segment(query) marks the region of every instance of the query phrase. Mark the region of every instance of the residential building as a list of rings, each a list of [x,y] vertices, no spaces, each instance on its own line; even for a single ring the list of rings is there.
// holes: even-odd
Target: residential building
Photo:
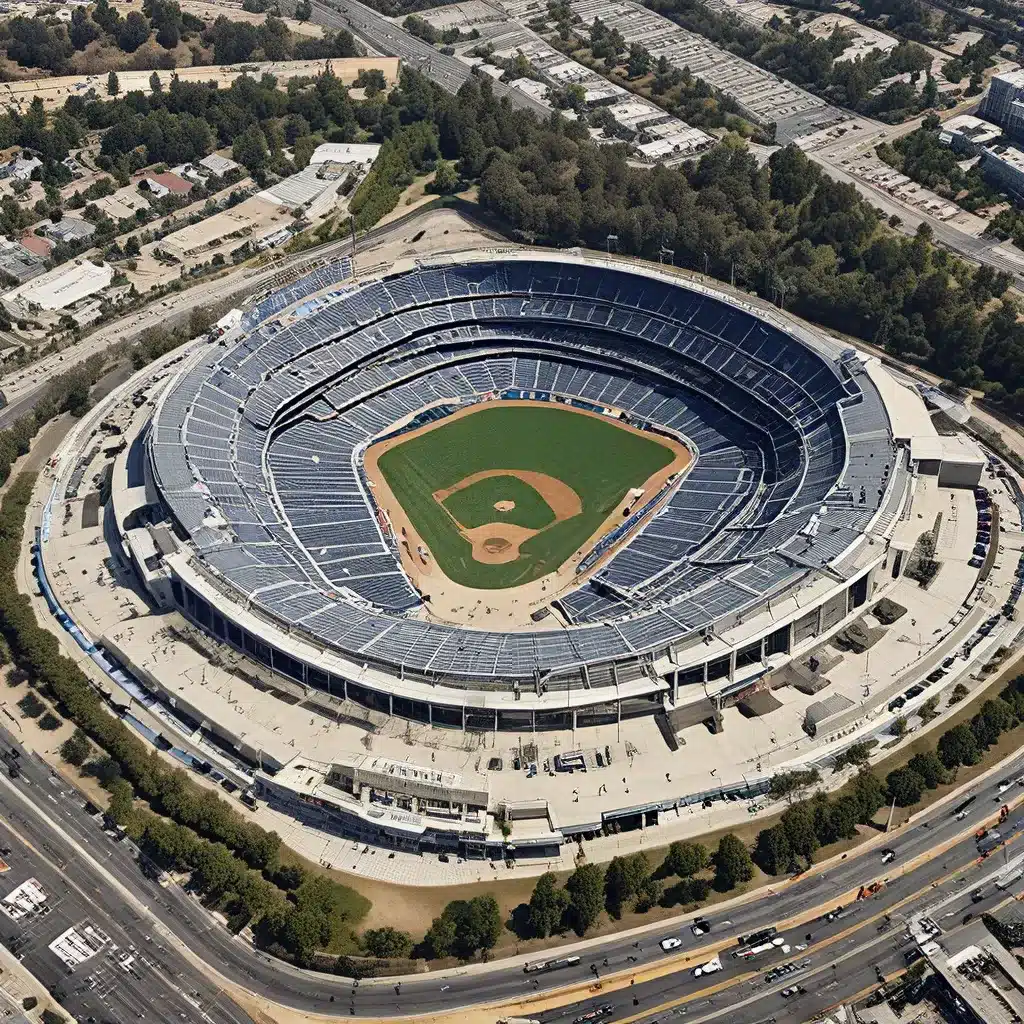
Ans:
[[[94,225],[87,221],[65,215],[58,222],[46,222],[43,226],[43,230],[46,236],[55,242],[62,242],[66,243],[87,241],[94,234],[96,229]]]
[[[19,284],[45,273],[45,266],[42,259],[28,251],[19,243],[4,237],[0,237],[0,271],[12,278]]]
[[[158,198],[171,194],[176,195],[185,195],[193,188],[193,183],[171,172],[164,172],[159,174],[148,174],[141,179],[139,184],[145,183],[151,194]]]

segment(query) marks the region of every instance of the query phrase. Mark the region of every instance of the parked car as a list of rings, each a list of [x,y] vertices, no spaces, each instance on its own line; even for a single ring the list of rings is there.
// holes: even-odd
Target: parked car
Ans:
[[[669,951],[678,948],[682,945],[682,939],[672,936],[661,940],[660,945],[663,951]]]

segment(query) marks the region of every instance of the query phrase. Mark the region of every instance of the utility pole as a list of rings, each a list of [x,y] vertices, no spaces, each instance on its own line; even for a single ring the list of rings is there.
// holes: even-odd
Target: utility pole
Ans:
[[[886,834],[890,830],[895,809],[896,799],[894,798],[891,806],[889,815],[887,820],[886,829],[885,828]]]

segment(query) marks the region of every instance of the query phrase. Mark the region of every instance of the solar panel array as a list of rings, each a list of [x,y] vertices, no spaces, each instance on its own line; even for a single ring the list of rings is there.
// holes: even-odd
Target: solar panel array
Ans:
[[[232,349],[214,346],[174,385],[157,414],[149,443],[154,471],[168,505],[201,559],[262,611],[355,659],[431,676],[509,682],[561,667],[631,658],[655,651],[778,593],[847,552],[877,516],[891,475],[906,472],[897,457],[883,402],[857,360],[840,360],[828,346],[815,349],[741,308],[674,282],[579,259],[505,259],[423,267],[303,304],[304,315],[262,324]],[[427,406],[460,403],[503,392],[560,396],[627,412],[636,422],[686,437],[698,457],[662,508],[582,586],[559,601],[570,628],[503,633],[452,627],[412,616],[421,599],[401,569],[394,539],[380,530],[360,455],[371,440]],[[336,282],[300,281],[283,297],[266,301],[277,311]]]

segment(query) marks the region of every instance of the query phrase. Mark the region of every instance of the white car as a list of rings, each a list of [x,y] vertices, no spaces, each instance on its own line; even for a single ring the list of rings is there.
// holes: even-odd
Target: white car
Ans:
[[[678,948],[682,945],[681,939],[673,936],[661,940],[660,945],[663,951],[669,951]]]
[[[716,956],[713,959],[702,965],[697,966],[693,971],[694,978],[700,977],[723,970],[720,957]]]
[[[1010,779],[1004,779],[999,782],[998,789],[998,794],[1001,795],[1007,791],[1012,787],[1013,783]]]

